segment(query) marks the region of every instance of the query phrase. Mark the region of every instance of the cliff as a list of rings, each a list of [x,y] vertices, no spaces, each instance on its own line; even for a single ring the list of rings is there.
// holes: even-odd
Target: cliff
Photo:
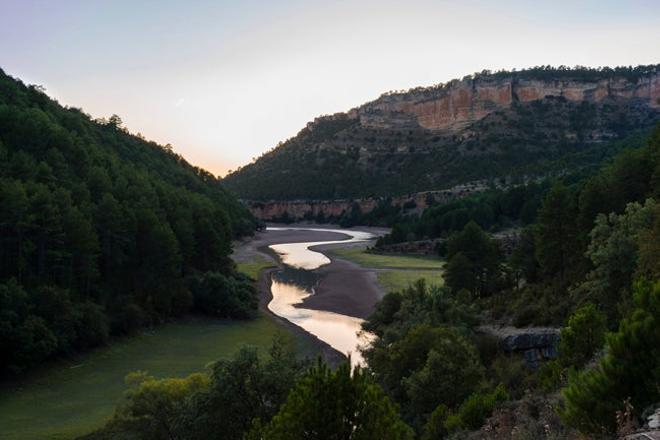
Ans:
[[[244,201],[255,218],[264,221],[293,221],[321,219],[325,221],[336,220],[356,209],[361,213],[368,214],[383,204],[400,209],[410,214],[422,212],[429,205],[433,203],[444,203],[471,195],[488,189],[487,182],[471,182],[471,183],[454,187],[446,190],[428,191],[386,198],[372,197],[353,199],[323,200],[280,200],[258,201]]]
[[[373,101],[346,112],[318,118],[308,124],[300,133],[224,179],[225,185],[246,200],[329,200],[380,197],[437,190],[477,180],[501,178],[527,178],[596,165],[627,145],[621,140],[644,135],[660,118],[660,65],[633,68],[595,69],[538,68],[514,72],[482,73],[435,86],[385,94]],[[338,205],[327,209],[333,213],[345,209]]]
[[[552,97],[560,97],[572,102],[582,102],[599,103],[621,100],[635,100],[652,108],[660,108],[660,72],[654,72],[636,81],[618,77],[596,80],[578,80],[568,79],[546,80],[520,79],[513,75],[503,78],[496,78],[479,76],[449,83],[439,87],[404,93],[388,94],[359,108],[356,113],[362,127],[385,129],[395,129],[419,127],[429,130],[445,130],[456,132],[496,111],[511,107],[515,103],[525,103]]]

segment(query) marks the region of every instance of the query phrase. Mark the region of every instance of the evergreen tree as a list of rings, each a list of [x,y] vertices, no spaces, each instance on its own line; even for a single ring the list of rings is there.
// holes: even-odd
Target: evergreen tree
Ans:
[[[476,269],[474,265],[462,252],[458,252],[451,257],[445,269],[445,284],[455,292],[465,289],[472,293],[477,292],[478,280],[475,275]]]
[[[570,366],[581,367],[589,361],[596,351],[603,346],[606,327],[606,320],[605,315],[601,312],[592,304],[586,304],[571,315],[566,326],[562,328],[559,348],[560,356],[560,360],[566,367]]]
[[[612,433],[616,432],[616,411],[624,411],[624,400],[630,399],[635,415],[639,417],[648,406],[660,401],[660,344],[660,283],[639,282],[634,289],[635,308],[630,315],[621,321],[618,331],[607,336],[606,355],[596,367],[570,377],[568,387],[563,390],[566,405],[561,415],[568,424],[584,432],[597,434]]]
[[[566,286],[580,266],[582,261],[580,251],[578,231],[576,223],[576,213],[574,196],[568,188],[559,183],[554,185],[545,197],[539,215],[536,245],[536,256],[545,277],[549,279],[557,278],[559,286]]]
[[[266,438],[271,440],[306,439],[329,440],[412,439],[412,431],[400,420],[395,406],[377,385],[372,382],[365,370],[357,367],[352,371],[348,363],[344,363],[334,372],[319,361],[291,391],[286,401],[278,412],[268,424],[262,427],[257,425],[248,437],[250,439]]]
[[[454,292],[466,288],[475,295],[483,295],[493,292],[500,274],[500,253],[497,243],[493,240],[481,229],[477,223],[469,221],[462,231],[451,236],[448,242],[448,251],[447,255],[449,262],[446,271],[447,282]]]

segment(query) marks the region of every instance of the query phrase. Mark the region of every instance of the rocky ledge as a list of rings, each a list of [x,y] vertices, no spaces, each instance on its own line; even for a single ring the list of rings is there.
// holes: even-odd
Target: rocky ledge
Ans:
[[[558,354],[558,347],[560,336],[560,329],[549,327],[537,327],[519,328],[507,326],[480,326],[477,330],[481,333],[490,335],[498,338],[504,351],[508,353],[522,353],[527,363],[530,368],[537,368],[541,361],[556,358]]]
[[[405,92],[385,94],[376,100],[352,111],[348,114],[358,118],[363,127],[385,129],[406,129],[422,127],[423,129],[456,132],[496,111],[507,108],[518,102],[525,103],[549,97],[560,97],[569,101],[601,103],[609,101],[636,100],[653,108],[660,108],[660,72],[657,71],[635,80],[615,76],[601,79],[583,80],[570,78],[545,80],[520,77],[513,72],[504,77],[482,75],[456,80],[435,87],[423,88]]]

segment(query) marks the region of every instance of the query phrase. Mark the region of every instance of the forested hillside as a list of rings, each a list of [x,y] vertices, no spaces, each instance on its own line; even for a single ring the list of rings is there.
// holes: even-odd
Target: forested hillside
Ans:
[[[321,117],[310,123],[294,137],[282,143],[253,162],[228,175],[224,180],[227,186],[241,197],[249,200],[335,199],[371,196],[390,196],[429,190],[437,190],[476,180],[504,177],[518,179],[563,173],[596,164],[617,152],[611,142],[637,134],[645,135],[660,117],[660,68],[656,65],[647,66],[597,69],[541,67],[511,72],[484,72],[436,86],[386,94],[376,100],[344,113]]]
[[[111,335],[124,334],[193,309],[220,316],[247,318],[253,314],[257,304],[250,283],[236,274],[229,256],[233,237],[252,233],[255,222],[244,207],[209,173],[191,165],[169,148],[128,133],[116,115],[107,120],[93,120],[80,109],[62,107],[37,87],[25,85],[0,71],[0,375],[18,373],[48,358],[105,343]]]
[[[660,353],[658,349],[660,309],[660,208],[657,202],[660,186],[660,125],[641,148],[624,151],[594,176],[571,182],[557,182],[546,188],[530,187],[503,194],[494,194],[449,207],[444,214],[441,206],[411,226],[411,231],[436,231],[447,236],[444,288],[419,286],[386,295],[364,327],[379,336],[365,354],[370,367],[385,390],[402,408],[402,416],[427,438],[511,438],[508,433],[519,432],[522,438],[581,438],[577,431],[599,438],[620,438],[637,430],[656,407],[660,397],[659,380]],[[477,330],[479,325],[541,326],[562,326],[557,358],[543,361],[543,354],[536,368],[524,368],[520,358],[500,353],[486,334]],[[513,255],[504,256],[498,243],[480,228],[492,226],[492,216],[482,214],[496,208],[527,204],[537,205],[536,214],[526,218],[527,225]],[[464,432],[481,429],[489,415],[500,407],[485,429],[470,436]],[[465,226],[451,224],[453,211]],[[516,404],[503,405],[506,400],[519,400]]]

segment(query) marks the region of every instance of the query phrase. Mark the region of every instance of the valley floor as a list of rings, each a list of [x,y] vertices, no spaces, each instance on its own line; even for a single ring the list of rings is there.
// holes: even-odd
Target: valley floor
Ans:
[[[0,439],[66,439],[87,433],[103,424],[112,414],[114,407],[121,399],[126,388],[124,377],[129,372],[143,370],[156,377],[182,377],[194,372],[201,371],[211,362],[232,356],[239,348],[246,344],[266,349],[270,346],[272,336],[282,328],[269,317],[263,315],[254,321],[225,321],[202,318],[190,318],[160,326],[153,330],[144,332],[137,336],[118,340],[110,345],[87,354],[76,360],[59,361],[31,374],[18,383],[4,385],[0,390]]]

